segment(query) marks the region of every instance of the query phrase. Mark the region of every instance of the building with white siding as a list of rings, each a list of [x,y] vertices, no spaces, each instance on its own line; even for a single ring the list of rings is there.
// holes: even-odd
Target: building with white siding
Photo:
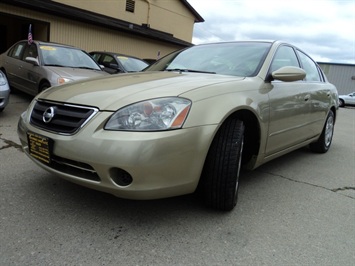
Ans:
[[[353,64],[328,63],[324,63],[318,62],[319,65],[322,69],[330,82],[336,86],[340,95],[343,94],[348,94],[352,92],[355,92],[355,65]]]

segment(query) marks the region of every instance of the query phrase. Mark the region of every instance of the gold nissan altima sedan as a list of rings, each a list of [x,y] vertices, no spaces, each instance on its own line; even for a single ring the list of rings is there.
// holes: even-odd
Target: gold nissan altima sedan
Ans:
[[[308,144],[312,152],[325,153],[330,148],[338,105],[338,96],[336,88],[328,82],[320,67],[305,53],[292,45],[277,41],[246,41],[198,45],[171,53],[155,63],[143,72],[118,75],[81,81],[50,88],[37,95],[21,117],[18,124],[18,134],[25,152],[38,165],[51,173],[78,184],[128,199],[155,199],[192,193],[198,190],[203,200],[208,206],[221,210],[232,210],[237,201],[240,168],[253,169],[270,160]]]

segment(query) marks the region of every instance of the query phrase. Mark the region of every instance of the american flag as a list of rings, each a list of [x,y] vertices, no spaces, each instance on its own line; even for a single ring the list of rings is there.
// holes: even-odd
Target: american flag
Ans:
[[[31,45],[33,41],[32,34],[32,26],[30,23],[29,27],[28,36],[28,44]]]

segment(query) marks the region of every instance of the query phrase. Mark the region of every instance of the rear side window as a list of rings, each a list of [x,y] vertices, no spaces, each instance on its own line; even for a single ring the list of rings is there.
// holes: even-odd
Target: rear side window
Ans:
[[[308,81],[318,81],[318,82],[322,80],[317,66],[313,60],[301,51],[297,51],[300,59],[301,61],[302,67],[305,71],[306,72],[306,76],[305,80]]]
[[[102,63],[110,65],[108,64],[112,63],[116,63],[116,62],[113,56],[107,55],[105,55],[102,61]]]
[[[102,55],[98,54],[90,54],[93,59],[97,62],[99,62],[100,56]]]
[[[25,47],[25,43],[20,43],[18,44],[10,51],[9,56],[13,58],[20,59],[21,59],[22,54]]]

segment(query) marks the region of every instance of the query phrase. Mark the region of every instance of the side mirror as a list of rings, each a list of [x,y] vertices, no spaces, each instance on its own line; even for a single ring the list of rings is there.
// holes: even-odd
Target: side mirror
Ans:
[[[34,65],[35,66],[39,66],[39,62],[38,59],[37,59],[33,57],[26,57],[25,60],[27,62]]]
[[[302,80],[306,77],[306,72],[302,69],[297,67],[287,66],[286,67],[282,67],[279,69],[271,73],[272,78],[276,80],[279,80],[288,82]]]
[[[124,72],[119,66],[119,65],[114,63],[110,63],[109,66],[109,68],[113,69],[117,71],[116,73],[119,73]]]
[[[110,68],[115,69],[119,71],[121,71],[121,70],[118,64],[112,63],[110,63],[109,66]]]

